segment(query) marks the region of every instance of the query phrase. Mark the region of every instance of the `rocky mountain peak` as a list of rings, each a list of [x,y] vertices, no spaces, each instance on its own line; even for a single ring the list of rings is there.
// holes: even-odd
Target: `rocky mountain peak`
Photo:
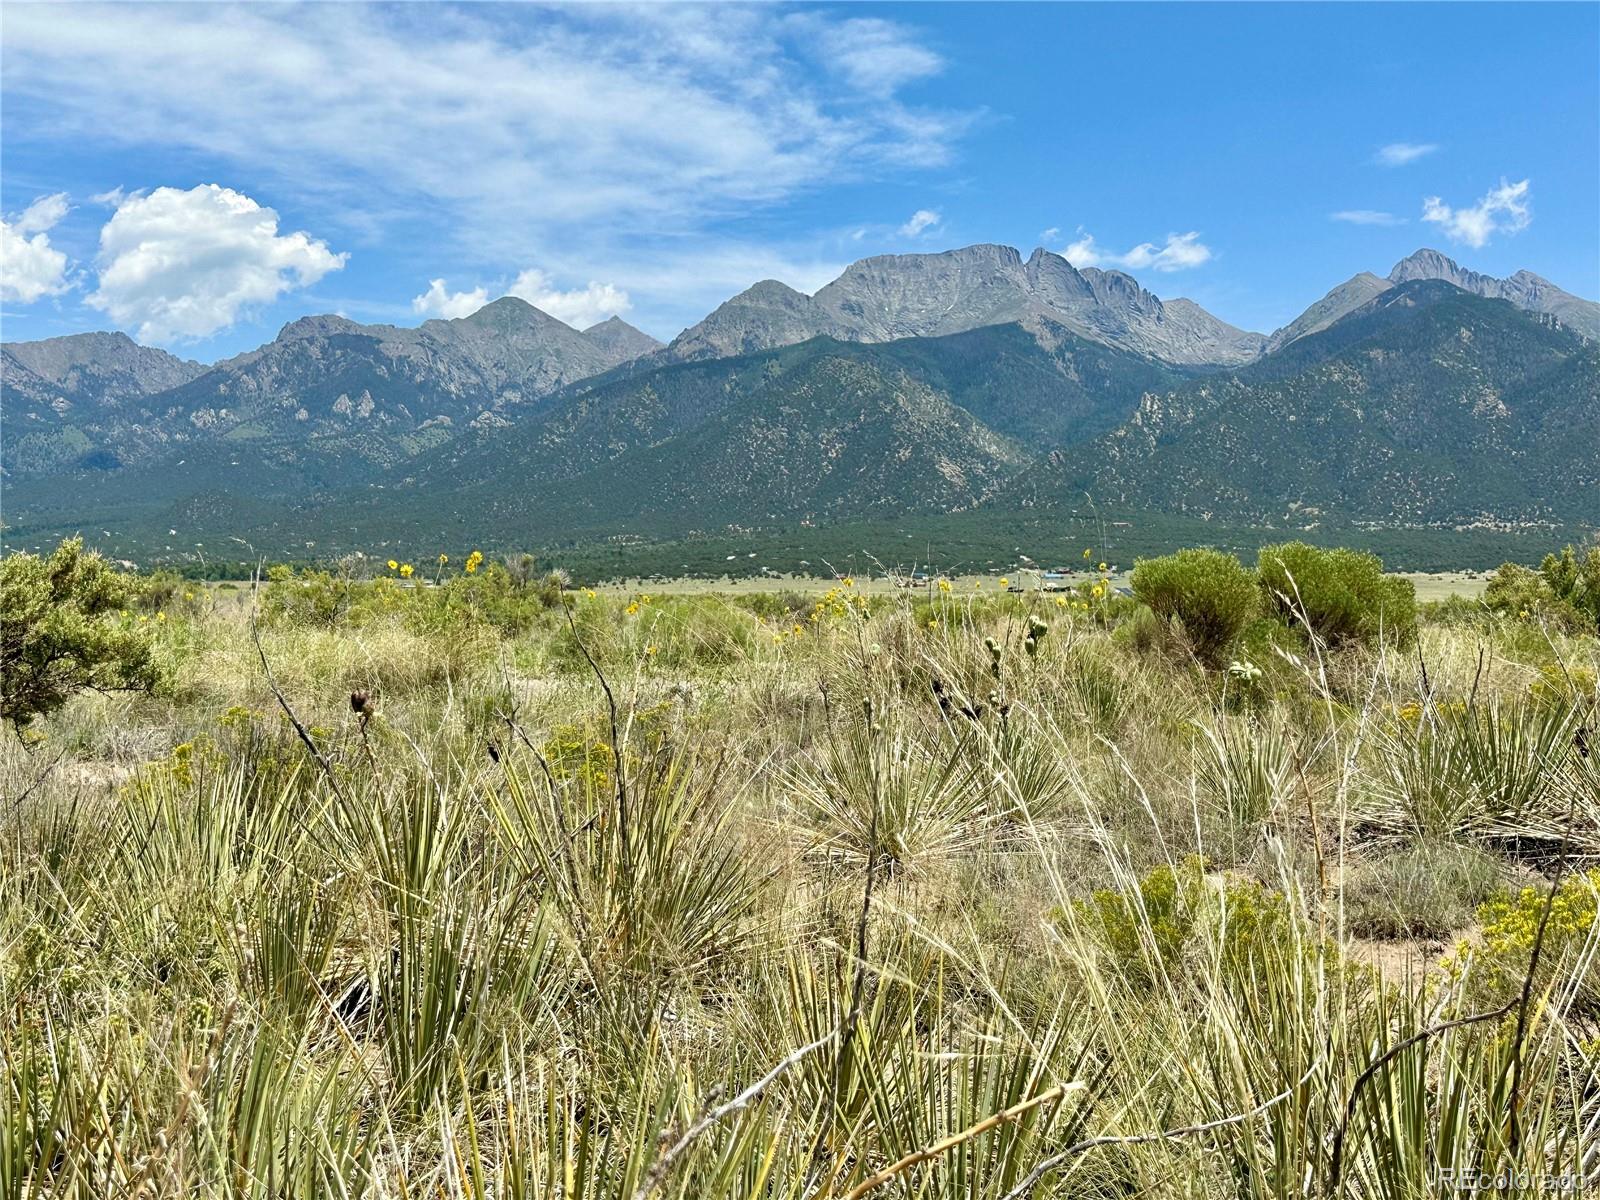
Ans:
[[[117,398],[152,394],[192,379],[206,369],[202,364],[180,358],[162,350],[138,344],[125,333],[96,331],[4,345],[7,369],[6,387],[13,392],[43,385],[69,394],[84,388]],[[23,371],[33,378],[25,381],[19,377]]]
[[[275,340],[281,344],[307,338],[332,336],[344,334],[359,334],[372,328],[335,314],[322,314],[302,317],[283,326]]]
[[[612,365],[617,365],[656,351],[662,347],[662,343],[616,316],[613,316],[582,331],[583,337],[597,346]]]
[[[1457,263],[1439,251],[1429,248],[1421,248],[1397,263],[1388,275],[1389,282],[1397,284],[1416,279],[1445,279],[1453,281],[1458,277],[1475,276],[1475,272],[1464,271]]]

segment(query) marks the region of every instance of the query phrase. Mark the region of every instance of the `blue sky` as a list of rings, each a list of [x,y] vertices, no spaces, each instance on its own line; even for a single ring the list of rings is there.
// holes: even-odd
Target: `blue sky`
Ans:
[[[1589,4],[602,6],[554,9],[524,6],[5,6],[0,60],[0,212],[5,213],[3,333],[10,341],[108,327],[207,361],[253,347],[308,311],[409,325],[511,292],[581,326],[614,312],[665,339],[744,286],[771,276],[811,292],[856,257],[991,242],[1064,251],[1079,264],[1122,265],[1162,297],[1189,296],[1236,325],[1269,332],[1357,270],[1380,272],[1423,244],[1496,276],[1526,267],[1583,296],[1600,296],[1600,6]]]

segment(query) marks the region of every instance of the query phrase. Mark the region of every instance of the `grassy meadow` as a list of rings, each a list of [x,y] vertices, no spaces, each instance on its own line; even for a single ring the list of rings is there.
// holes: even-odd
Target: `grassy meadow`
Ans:
[[[1221,641],[1092,570],[1072,592],[1011,591],[994,575],[907,589],[849,577],[818,585],[578,588],[520,565],[440,563],[370,579],[280,570],[254,587],[153,580],[110,621],[153,646],[162,681],[150,694],[87,691],[4,737],[0,756],[0,1194],[9,1197],[528,1197],[617,1198],[1420,1197],[1600,1189],[1600,754],[1593,754],[1600,642],[1587,630],[1475,603],[1476,579],[1439,584],[1413,627],[1326,631],[1306,605],[1249,580],[1245,613]]]

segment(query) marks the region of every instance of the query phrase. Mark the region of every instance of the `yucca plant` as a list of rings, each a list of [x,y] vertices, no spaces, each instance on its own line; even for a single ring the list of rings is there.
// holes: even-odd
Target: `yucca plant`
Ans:
[[[882,722],[871,715],[831,731],[821,747],[786,771],[783,785],[792,819],[809,833],[812,853],[854,864],[872,864],[892,873],[912,867],[927,857],[956,853],[986,840],[999,816],[1013,807],[1006,795],[985,785],[970,753],[950,740],[931,741],[913,734],[894,717]],[[964,737],[981,738],[982,732],[968,731]]]

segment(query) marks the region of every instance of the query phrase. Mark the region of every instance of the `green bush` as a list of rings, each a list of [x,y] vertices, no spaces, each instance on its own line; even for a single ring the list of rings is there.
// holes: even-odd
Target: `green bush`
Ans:
[[[1209,926],[1217,933],[1221,962],[1234,979],[1242,980],[1276,959],[1293,941],[1293,914],[1283,895],[1269,891],[1253,880],[1228,876],[1214,884],[1206,879],[1206,860],[1192,854],[1176,865],[1161,865],[1139,879],[1136,892],[1097,889],[1088,900],[1072,900],[1075,917],[1114,965],[1114,973],[1141,990],[1184,972],[1185,960],[1200,951],[1202,931]]]
[[[1304,625],[1317,638],[1333,646],[1348,643],[1405,645],[1415,637],[1417,614],[1414,585],[1407,579],[1384,574],[1381,560],[1374,554],[1346,549],[1321,549],[1297,541],[1262,548],[1257,556],[1260,581],[1268,606],[1292,625]]]
[[[1600,624],[1600,547],[1592,548],[1581,559],[1570,544],[1559,554],[1547,554],[1538,571],[1513,563],[1505,563],[1492,575],[1484,595],[1484,603],[1493,611],[1512,618],[1538,620],[1566,633],[1593,632]]]
[[[54,711],[79,691],[153,691],[164,678],[148,633],[132,623],[126,609],[139,597],[139,581],[115,570],[97,553],[84,553],[82,538],[63,541],[47,559],[23,552],[0,560],[0,717],[19,729],[37,716]]]
[[[1130,581],[1136,598],[1170,626],[1179,622],[1199,661],[1211,667],[1220,666],[1233,642],[1256,611],[1256,586],[1250,572],[1232,555],[1209,549],[1188,549],[1166,557],[1138,560]]]

